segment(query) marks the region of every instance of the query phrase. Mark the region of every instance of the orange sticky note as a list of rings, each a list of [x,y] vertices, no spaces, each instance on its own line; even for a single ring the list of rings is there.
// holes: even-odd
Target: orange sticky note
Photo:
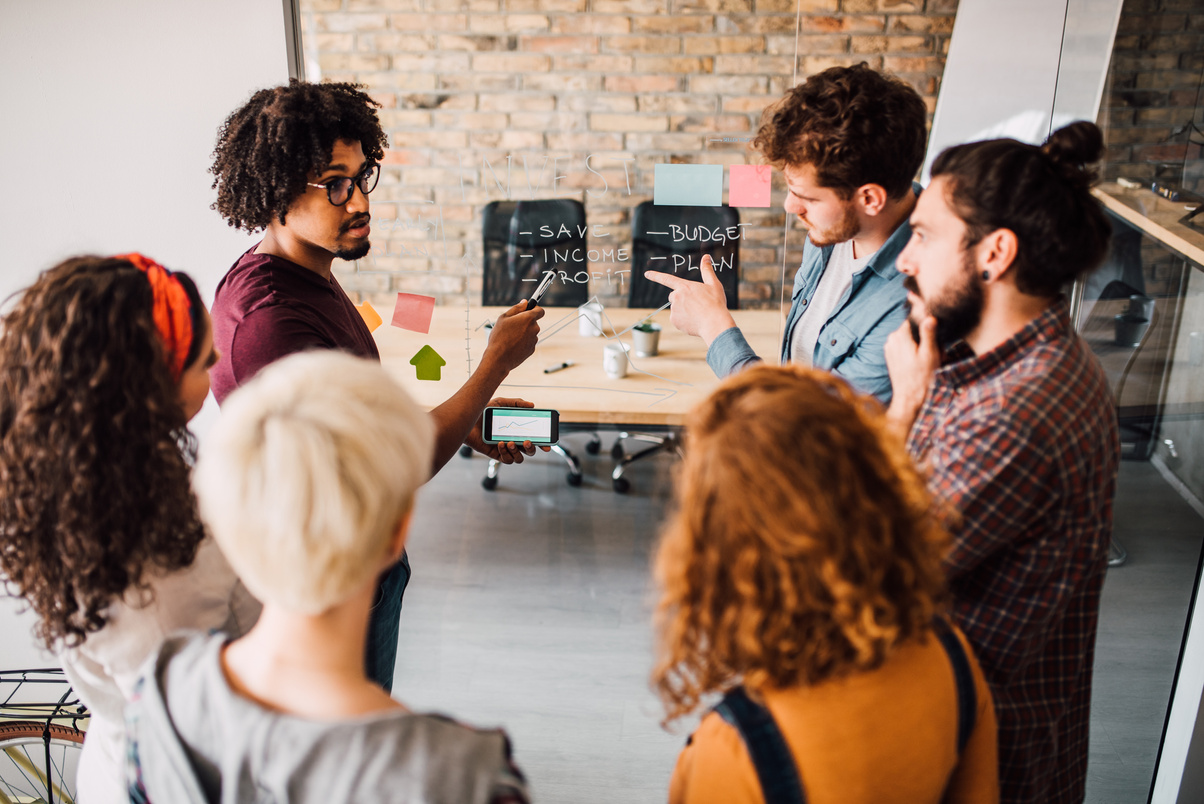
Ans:
[[[392,325],[404,329],[421,333],[428,333],[435,303],[434,297],[399,292],[392,319]]]
[[[766,208],[771,206],[771,182],[772,170],[770,165],[731,165],[729,176],[729,198],[728,203],[729,207]]]
[[[358,311],[364,320],[370,332],[375,331],[383,322],[382,318],[368,301],[366,301],[356,307]]]

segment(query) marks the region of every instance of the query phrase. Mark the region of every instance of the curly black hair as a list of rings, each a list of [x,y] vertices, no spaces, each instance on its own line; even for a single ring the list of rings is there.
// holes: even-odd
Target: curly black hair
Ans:
[[[309,177],[327,169],[335,140],[359,141],[368,161],[380,161],[389,142],[374,108],[381,106],[363,91],[361,85],[346,83],[309,83],[292,79],[288,85],[260,90],[242,107],[231,114],[220,128],[210,171],[216,176],[212,186],[218,190],[217,201],[211,206],[233,227],[251,232],[265,229],[274,219],[284,224],[287,209],[303,190]]]
[[[191,564],[204,533],[190,485],[190,466],[196,451],[154,321],[152,288],[145,274],[121,258],[77,257],[44,271],[0,323],[0,569],[8,592],[23,597],[40,617],[35,633],[51,649],[76,645],[106,624],[104,609],[131,589],[148,592],[147,571],[173,571]]]

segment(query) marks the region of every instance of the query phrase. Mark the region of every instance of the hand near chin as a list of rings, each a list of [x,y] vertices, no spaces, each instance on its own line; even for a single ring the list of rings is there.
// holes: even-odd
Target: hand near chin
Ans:
[[[892,388],[892,400],[887,416],[904,437],[909,431],[923,404],[936,372],[940,368],[941,356],[936,339],[936,319],[930,315],[925,315],[918,325],[918,342],[913,335],[912,318],[905,319],[901,326],[887,338],[884,351]]]

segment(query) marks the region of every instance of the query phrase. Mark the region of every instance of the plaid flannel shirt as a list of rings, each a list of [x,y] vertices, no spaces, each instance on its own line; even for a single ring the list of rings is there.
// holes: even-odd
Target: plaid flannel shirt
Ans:
[[[1062,298],[1006,342],[985,355],[975,356],[963,342],[950,349],[908,438],[908,450],[928,474],[931,491],[952,507],[954,543],[945,563],[954,599],[954,618],[972,644],[993,692],[999,724],[1000,783],[1003,803],[1082,802],[1085,792],[1091,685],[1098,610],[1112,527],[1112,508],[1119,457],[1119,439],[1113,399],[1098,361],[1071,327],[1066,300]]]

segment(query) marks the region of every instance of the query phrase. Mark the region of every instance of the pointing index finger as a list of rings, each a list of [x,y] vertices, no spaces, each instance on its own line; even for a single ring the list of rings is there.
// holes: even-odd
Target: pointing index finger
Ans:
[[[681,289],[691,282],[690,280],[657,271],[645,271],[646,278],[675,290]]]

